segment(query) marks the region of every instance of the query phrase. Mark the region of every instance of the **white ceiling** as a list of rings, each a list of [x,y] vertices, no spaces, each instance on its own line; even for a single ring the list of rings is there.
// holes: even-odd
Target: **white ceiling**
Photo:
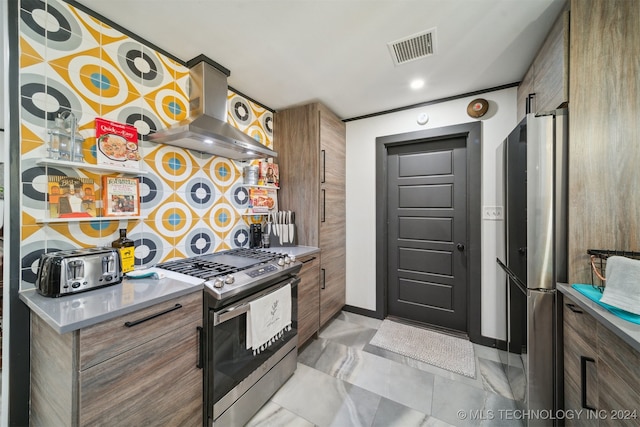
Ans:
[[[230,70],[229,85],[257,101],[276,110],[313,101],[321,101],[345,119],[485,89],[520,81],[566,0],[109,0],[78,0],[84,5],[171,54],[186,61],[202,53]],[[436,27],[436,53],[429,57],[398,66],[393,64],[387,43]],[[415,92],[409,88],[409,80],[422,77],[427,84]]]

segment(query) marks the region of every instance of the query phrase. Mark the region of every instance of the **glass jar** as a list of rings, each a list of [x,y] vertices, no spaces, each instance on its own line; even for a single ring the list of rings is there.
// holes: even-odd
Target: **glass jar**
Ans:
[[[71,142],[70,136],[68,135],[64,138],[60,138],[58,147],[59,149],[58,154],[59,152],[58,158],[61,160],[69,161],[72,159]]]
[[[72,160],[76,162],[83,162],[84,160],[83,145],[84,138],[78,133],[76,133],[74,145],[73,143],[74,150]]]
[[[59,116],[55,118],[55,126],[49,132],[49,143],[47,149],[49,158],[56,160],[60,159],[60,154],[61,146],[65,148],[69,146],[70,141],[70,137],[69,133],[65,130],[65,120]]]

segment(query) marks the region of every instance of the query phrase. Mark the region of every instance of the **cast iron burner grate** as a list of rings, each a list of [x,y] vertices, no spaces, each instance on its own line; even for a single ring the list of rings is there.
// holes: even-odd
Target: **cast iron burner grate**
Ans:
[[[212,263],[192,258],[188,260],[171,261],[166,263],[159,264],[157,267],[206,280],[222,275],[232,274],[240,270],[239,268],[231,267],[222,264]]]
[[[258,264],[266,262],[278,258],[276,254],[255,250],[243,248],[239,248],[231,250],[184,259],[165,262],[157,265],[157,267],[205,280],[210,280],[216,277],[235,273],[246,269]]]
[[[239,256],[239,257],[255,259],[261,261],[269,261],[273,259],[277,258],[277,254],[272,253],[253,249],[241,248],[237,248],[226,251],[220,253],[220,254],[231,255]]]

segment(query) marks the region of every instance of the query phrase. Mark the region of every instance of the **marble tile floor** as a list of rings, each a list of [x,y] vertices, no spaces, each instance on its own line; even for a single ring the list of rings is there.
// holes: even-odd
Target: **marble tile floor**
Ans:
[[[252,419],[247,425],[252,427],[309,426],[331,426],[340,427],[363,426],[407,427],[420,426],[519,426],[520,421],[512,419],[516,407],[501,362],[504,358],[504,352],[475,344],[476,378],[469,378],[368,344],[382,321],[346,312],[342,312],[321,330],[317,338],[305,346],[299,356],[296,372]]]

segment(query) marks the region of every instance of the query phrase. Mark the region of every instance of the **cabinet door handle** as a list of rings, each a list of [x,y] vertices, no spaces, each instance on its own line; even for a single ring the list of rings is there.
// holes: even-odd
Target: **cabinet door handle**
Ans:
[[[526,100],[526,104],[525,113],[528,114],[532,112],[533,108],[533,104],[532,104],[536,94],[535,93],[531,93],[527,96]]]
[[[579,314],[583,314],[583,311],[576,307],[574,304],[570,303],[566,303],[565,305],[573,312]]]
[[[322,194],[322,198],[321,202],[322,206],[321,215],[321,222],[324,223],[326,219],[326,207],[325,209],[326,203],[326,193],[325,189],[323,189],[321,190]]]
[[[203,327],[199,326],[198,325],[197,329],[199,345],[198,352],[198,361],[196,365],[197,368],[202,369],[203,367],[203,361],[204,355],[203,357],[204,347],[204,331]]]
[[[326,152],[325,150],[321,150],[321,160],[320,158],[321,166],[321,183],[325,183],[326,177],[325,163],[326,161]]]
[[[592,358],[584,356],[580,356],[581,368],[581,402],[582,408],[594,411],[598,410],[594,407],[588,405],[587,398],[587,361],[595,364],[595,360]]]
[[[326,283],[325,280],[326,272],[324,268],[321,268],[321,288],[323,291],[326,287]]]
[[[168,313],[179,309],[182,308],[182,304],[176,303],[175,306],[141,319],[133,321],[128,321],[124,323],[124,326],[128,327],[132,327],[153,319]]]
[[[305,264],[313,261],[317,258],[316,257],[312,257],[312,258],[302,261],[302,264]]]

